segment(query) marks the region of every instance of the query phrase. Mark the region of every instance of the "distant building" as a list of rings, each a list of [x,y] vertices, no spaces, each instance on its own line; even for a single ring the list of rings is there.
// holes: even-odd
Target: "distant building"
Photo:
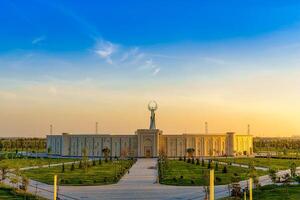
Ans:
[[[154,111],[157,109],[157,105],[155,104],[154,108],[149,105],[148,107],[151,112],[150,123],[150,129],[138,129],[134,134],[126,135],[94,134],[83,134],[81,135],[65,133],[61,135],[47,135],[47,148],[51,148],[51,153],[64,156],[82,156],[84,148],[90,157],[103,157],[102,149],[106,148],[110,149],[110,156],[150,157],[157,157],[161,151],[170,157],[180,157],[187,155],[186,149],[191,148],[195,149],[194,156],[222,156],[253,155],[253,139],[252,135],[241,135],[233,132],[229,132],[222,134],[195,134],[169,135],[164,135],[162,131],[156,128],[155,123],[155,115]]]

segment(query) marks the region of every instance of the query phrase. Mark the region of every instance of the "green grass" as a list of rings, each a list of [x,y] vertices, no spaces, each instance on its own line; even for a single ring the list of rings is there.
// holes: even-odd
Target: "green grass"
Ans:
[[[300,185],[292,185],[285,187],[286,186],[267,185],[269,186],[264,186],[260,188],[260,190],[255,189],[253,193],[253,199],[256,200],[283,200],[281,199],[288,200],[299,200],[300,198]],[[222,200],[232,200],[235,198],[222,198]]]
[[[300,160],[287,159],[283,159],[265,158],[218,158],[217,160],[224,162],[231,163],[229,162],[234,163],[244,164],[248,165],[251,162],[253,162],[254,166],[258,166],[262,167],[273,168],[277,170],[289,169],[291,164],[294,162],[297,166],[300,166]]]
[[[78,159],[60,158],[16,158],[14,159],[4,159],[0,161],[0,165],[4,165],[8,166],[8,168],[12,169],[17,167],[22,168],[26,167],[35,166],[47,165],[50,163],[52,164],[66,162],[70,162]]]
[[[159,181],[163,184],[170,185],[181,185],[185,186],[196,185],[207,185],[208,183],[209,177],[205,178],[203,177],[203,173],[208,175],[209,171],[207,167],[208,163],[205,163],[205,165],[203,168],[201,165],[191,164],[183,161],[173,160],[168,160],[168,166],[163,174],[163,178]],[[223,165],[219,164],[218,171],[215,171],[215,184],[220,185],[227,184],[232,182],[232,178],[236,172],[240,177],[242,181],[248,178],[248,169],[246,168],[237,167],[231,166],[227,166],[227,173],[222,173]],[[257,174],[260,176],[268,173],[257,169]],[[221,180],[216,180],[218,176]],[[192,179],[193,181],[195,183],[192,183]]]
[[[62,173],[62,166],[56,167],[27,170],[22,173],[31,179],[48,184],[53,184],[53,177],[56,173],[58,175],[59,185],[100,185],[116,183],[122,176],[131,166],[133,163],[133,161],[123,160],[124,161],[104,162],[100,165],[97,162],[96,166],[90,166],[87,170],[83,169],[79,169],[79,164],[75,164],[75,170],[71,172],[71,165],[65,165],[65,171],[66,172]],[[117,171],[117,178],[115,176]]]
[[[11,187],[5,186],[1,184],[0,185],[0,200],[25,200],[23,199],[29,200],[33,200],[44,199],[40,197],[36,197],[31,194],[22,192],[21,191],[15,192]]]

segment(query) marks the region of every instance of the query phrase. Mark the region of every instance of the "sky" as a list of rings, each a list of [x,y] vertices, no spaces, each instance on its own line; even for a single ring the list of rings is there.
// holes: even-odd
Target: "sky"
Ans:
[[[300,134],[300,77],[300,2],[287,0],[269,1],[244,0],[210,1],[189,0],[139,1],[128,0],[124,1],[87,1],[29,0],[25,1],[3,0],[0,4],[0,136],[18,136],[45,137],[49,132],[49,125],[53,124],[54,133],[95,133],[95,122],[99,123],[99,132],[117,134],[133,133],[137,128],[148,128],[150,114],[146,106],[151,99],[158,102],[157,119],[157,127],[167,134],[192,133],[204,133],[204,122],[208,121],[208,133],[223,133],[230,131],[246,134],[248,123],[254,136],[287,136]]]

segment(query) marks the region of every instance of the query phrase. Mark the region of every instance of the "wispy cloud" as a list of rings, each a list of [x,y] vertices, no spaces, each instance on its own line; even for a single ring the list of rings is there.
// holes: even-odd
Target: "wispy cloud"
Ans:
[[[38,37],[32,40],[32,44],[34,45],[38,44],[46,39],[46,36],[42,36]]]
[[[156,65],[152,59],[147,59],[149,60],[145,60],[143,65],[142,65],[137,69],[142,70],[146,70],[151,71],[152,75],[156,76],[160,71],[161,69]]]
[[[156,76],[160,71],[160,68],[155,68],[152,74],[152,75]]]
[[[97,41],[94,49],[93,50],[94,53],[107,62],[107,63],[112,65],[112,64],[120,66],[134,67],[139,70],[144,70],[149,72],[153,75],[157,75],[160,71],[160,69],[157,65],[153,60],[152,56],[145,53],[145,52],[141,51],[139,47],[125,47],[119,44],[116,44],[112,42],[106,40],[100,39],[102,40]]]
[[[117,52],[118,48],[118,46],[108,41],[101,40],[100,42],[97,42],[96,47],[94,51],[94,52],[108,63],[111,64],[113,64],[113,62],[112,58],[113,54]]]

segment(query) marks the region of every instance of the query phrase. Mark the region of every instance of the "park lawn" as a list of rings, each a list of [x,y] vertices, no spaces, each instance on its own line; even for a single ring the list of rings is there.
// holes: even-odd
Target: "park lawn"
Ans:
[[[103,160],[100,166],[98,162],[96,162],[96,166],[91,166],[87,169],[79,169],[79,163],[75,164],[75,169],[71,172],[71,165],[65,165],[65,170],[66,171],[62,172],[62,166],[53,167],[47,168],[42,168],[27,170],[23,171],[24,175],[31,179],[48,184],[53,184],[53,178],[55,174],[58,176],[58,181],[59,185],[102,185],[116,183],[122,176],[132,165],[135,162],[131,160],[123,160],[121,161],[110,161],[106,163]]]
[[[255,189],[253,193],[253,200],[283,200],[281,199],[288,200],[299,200],[300,198],[300,185],[290,185],[286,187],[286,186],[267,185],[260,188],[259,190]],[[222,200],[234,200],[234,198],[233,197],[230,197],[226,198],[222,198]]]
[[[273,168],[277,170],[280,170],[289,169],[291,165],[293,162],[298,166],[300,166],[300,160],[292,159],[284,159],[266,158],[217,158],[216,160],[228,163],[235,163],[249,165],[249,163],[253,162],[254,166],[265,167],[269,168]]]
[[[36,197],[31,194],[26,193],[22,192],[15,192],[11,187],[0,184],[0,200],[25,200],[23,199],[30,200],[40,200],[44,199],[40,197]]]
[[[169,160],[167,169],[163,173],[163,177],[160,183],[168,185],[181,185],[186,186],[199,185],[197,186],[204,185],[208,185],[209,177],[209,171],[207,167],[208,163],[205,163],[205,166],[198,165],[176,160]],[[215,169],[215,184],[220,185],[227,184],[233,182],[231,180],[235,173],[239,175],[242,181],[248,178],[247,174],[249,170],[246,168],[230,166],[226,166],[227,168],[227,173],[222,173],[222,169],[224,168],[224,165],[219,164],[217,172]],[[257,176],[261,176],[267,173],[261,170],[257,170]],[[203,174],[207,174],[207,178],[203,178]],[[212,166],[216,166],[213,163]]]
[[[71,162],[79,159],[61,158],[16,158],[14,159],[4,159],[0,161],[0,165],[4,165],[8,166],[9,169],[13,169],[18,167],[21,168],[35,166],[39,166],[51,164],[67,162]]]

